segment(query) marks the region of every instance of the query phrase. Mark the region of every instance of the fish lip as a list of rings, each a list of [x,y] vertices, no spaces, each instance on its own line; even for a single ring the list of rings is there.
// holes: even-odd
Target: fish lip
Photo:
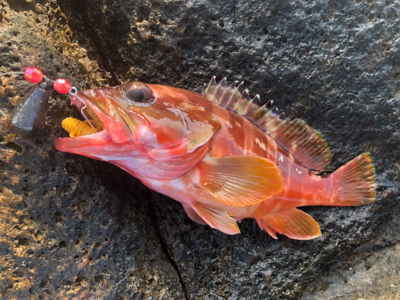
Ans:
[[[104,129],[96,133],[82,136],[58,138],[55,141],[56,148],[61,151],[77,153],[87,147],[105,145],[111,141],[115,143],[122,143],[127,141],[134,142],[135,135],[120,115],[110,99],[104,93],[91,90],[88,90],[70,95],[71,104],[75,106],[86,119],[85,115],[89,115],[87,111],[91,111],[99,118],[103,125]],[[105,110],[99,103],[104,102]]]
[[[131,143],[135,141],[136,136],[119,112],[116,106],[111,99],[113,98],[107,93],[111,93],[108,90],[100,89],[95,91],[91,90],[87,90],[77,95],[84,95],[86,102],[87,106],[99,117],[105,128],[108,132],[113,142],[120,144],[122,143],[129,142]],[[98,102],[104,103],[106,111],[95,101],[92,99],[97,99]],[[90,94],[90,96],[86,96],[86,94]]]
[[[111,139],[106,128],[106,126],[103,121],[104,129],[99,132],[92,134],[82,136],[57,138],[54,143],[57,150],[64,152],[76,153],[80,154],[86,150],[90,147],[97,146],[103,146],[107,144]],[[73,95],[71,93],[70,98],[71,105],[75,106],[79,111],[82,115],[83,110],[91,109],[101,120],[100,115],[105,113],[100,106],[91,99],[82,93],[80,93]]]
[[[90,156],[89,153],[93,152],[94,147],[99,149],[104,147],[111,139],[106,130],[99,131],[101,132],[88,135],[75,137],[71,137],[57,138],[54,143],[56,149],[62,152],[67,152],[79,154],[86,156]]]

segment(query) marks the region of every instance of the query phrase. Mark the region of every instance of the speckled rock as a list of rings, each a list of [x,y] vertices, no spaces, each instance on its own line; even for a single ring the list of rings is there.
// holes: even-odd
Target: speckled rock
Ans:
[[[163,249],[147,199],[151,194],[136,180],[117,168],[104,164],[94,164],[89,160],[62,154],[55,150],[53,143],[55,137],[65,134],[59,125],[64,114],[77,113],[68,107],[68,99],[55,93],[51,101],[47,127],[30,137],[16,136],[11,125],[9,114],[18,100],[31,85],[20,78],[0,75],[1,85],[0,104],[0,298],[5,299],[73,299],[184,299],[179,277]],[[29,65],[37,65],[51,78],[66,76],[74,83],[102,84],[108,77],[97,65],[86,56],[87,51],[71,39],[71,32],[66,25],[67,20],[55,3],[26,3],[19,1],[0,2],[1,19],[0,36],[0,72],[18,71]]]
[[[400,271],[400,244],[376,251],[370,256],[361,261],[361,256],[357,257],[358,263],[353,266],[346,264],[336,266],[336,269],[332,270],[330,276],[317,281],[307,288],[302,297],[303,300],[332,299],[338,300],[353,299],[379,299],[383,300],[392,299],[400,299],[400,279],[398,275]]]
[[[56,152],[51,145],[53,137],[61,135],[60,119],[77,112],[68,107],[64,97],[54,96],[48,118],[48,128],[36,140],[15,139],[6,118],[27,85],[19,81],[2,79],[1,107],[3,187],[2,199],[9,199],[4,210],[10,217],[2,237],[8,265],[1,270],[2,278],[0,292],[7,297],[24,292],[85,297],[86,293],[109,299],[151,296],[155,298],[182,297],[193,299],[298,299],[311,283],[327,275],[340,264],[346,268],[359,262],[353,257],[365,257],[385,247],[399,243],[398,225],[400,221],[399,191],[400,147],[399,122],[400,102],[400,43],[398,38],[400,3],[393,1],[250,1],[239,0],[147,1],[26,1],[0,0],[3,12],[1,16],[0,67],[2,71],[17,70],[34,63],[53,77],[64,75],[81,88],[116,84],[121,81],[134,80],[171,85],[198,91],[211,75],[224,76],[230,81],[243,80],[253,94],[259,93],[264,101],[272,99],[288,116],[301,118],[324,134],[333,152],[333,170],[366,150],[371,152],[377,171],[378,195],[376,203],[356,208],[305,208],[320,223],[323,236],[316,240],[304,242],[291,240],[282,236],[276,241],[260,230],[253,220],[245,220],[240,224],[242,235],[229,236],[190,221],[179,204],[142,186],[123,172],[107,164]],[[32,249],[30,260],[38,269],[30,270],[26,259],[19,256],[26,243],[47,249],[47,258],[42,259],[40,250]],[[317,297],[327,290],[327,284],[307,288],[306,297]],[[32,226],[46,226],[40,230],[42,244],[37,244]],[[104,261],[108,261],[107,276],[99,273]],[[105,258],[95,246],[108,250]],[[374,274],[390,272],[390,266]],[[348,283],[338,280],[332,287]]]

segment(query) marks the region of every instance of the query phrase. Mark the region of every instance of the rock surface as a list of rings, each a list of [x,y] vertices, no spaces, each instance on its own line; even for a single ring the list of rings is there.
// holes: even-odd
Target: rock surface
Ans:
[[[258,92],[263,100],[274,99],[277,106],[289,116],[302,118],[326,137],[333,153],[333,169],[365,151],[370,151],[375,162],[378,187],[377,201],[371,205],[355,208],[332,208],[316,207],[304,209],[320,223],[323,236],[316,240],[304,242],[291,240],[281,236],[276,241],[259,229],[252,219],[241,222],[242,235],[229,236],[190,221],[179,204],[168,198],[146,189],[135,179],[109,164],[57,152],[51,144],[55,137],[65,135],[60,124],[64,117],[78,114],[64,97],[54,94],[51,100],[47,128],[33,138],[16,137],[10,125],[9,113],[29,86],[25,81],[1,75],[0,106],[0,164],[1,168],[0,229],[0,296],[6,299],[33,296],[59,298],[148,299],[289,299],[330,297],[334,299],[357,299],[365,286],[363,297],[396,297],[390,285],[400,286],[394,275],[397,265],[384,262],[399,260],[395,250],[384,252],[387,259],[375,264],[375,258],[387,247],[396,248],[400,240],[399,172],[400,150],[399,120],[400,104],[400,41],[398,37],[400,3],[393,1],[333,1],[326,3],[315,1],[189,1],[110,1],[0,0],[0,72],[19,71],[30,65],[39,66],[49,78],[66,77],[80,89],[116,84],[132,79],[175,86],[198,91],[211,75],[224,76],[230,81],[243,79],[253,95]],[[360,258],[369,257],[370,267],[360,264]],[[356,280],[367,275],[370,281]],[[342,272],[350,279],[343,281]]]
[[[59,125],[65,114],[76,114],[68,105],[68,97],[56,95],[51,100],[47,128],[31,137],[15,136],[10,123],[9,114],[19,97],[23,95],[30,84],[20,78],[1,76],[2,89],[0,97],[0,155],[1,159],[0,200],[0,298],[5,299],[59,299],[64,297],[78,299],[146,299],[150,297],[169,299],[185,299],[179,277],[163,249],[147,199],[151,193],[126,173],[112,166],[99,164],[78,157],[62,154],[55,150],[53,143],[55,137],[65,134]],[[0,2],[2,14],[0,33],[0,65],[3,72],[11,70],[18,71],[29,65],[37,65],[51,78],[66,77],[74,83],[101,84],[103,75],[96,63],[87,58],[87,51],[68,39],[72,34],[65,25],[67,20],[55,3],[37,4],[12,1]]]
[[[337,266],[337,269],[333,270],[329,276],[316,281],[303,294],[302,299],[307,300],[316,299],[380,299],[384,300],[389,299],[400,299],[400,280],[398,275],[400,271],[400,244],[376,251],[369,257],[353,266],[346,264]]]

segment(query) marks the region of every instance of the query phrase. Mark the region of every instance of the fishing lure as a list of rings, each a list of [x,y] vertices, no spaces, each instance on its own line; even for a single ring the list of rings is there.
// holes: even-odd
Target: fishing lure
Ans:
[[[66,118],[62,121],[62,127],[68,132],[70,137],[74,137],[92,134],[96,133],[97,131],[90,126],[87,121],[83,121],[70,117]]]
[[[11,74],[23,75],[26,80],[32,83],[37,83],[29,91],[19,102],[14,109],[11,115],[12,123],[16,130],[22,133],[30,133],[44,127],[48,109],[48,101],[52,89],[61,94],[68,94],[77,98],[82,104],[80,109],[81,113],[86,119],[86,125],[92,127],[91,132],[82,125],[73,125],[79,128],[80,135],[83,132],[87,134],[97,132],[97,131],[89,120],[85,112],[86,106],[85,102],[77,96],[77,90],[69,81],[64,78],[60,78],[53,80],[46,77],[41,70],[35,67],[27,67],[24,72],[16,72],[0,73],[0,75],[13,75]],[[72,120],[66,122],[68,128],[72,128],[71,125]]]
[[[11,115],[12,124],[17,131],[25,133],[33,132],[44,127],[48,108],[48,100],[50,95],[51,89],[49,85],[49,81],[38,68],[31,67],[26,69],[24,73],[20,72],[4,73],[0,74],[0,75],[23,74],[24,76],[30,83],[38,83],[31,88],[27,94],[22,98],[14,109]]]

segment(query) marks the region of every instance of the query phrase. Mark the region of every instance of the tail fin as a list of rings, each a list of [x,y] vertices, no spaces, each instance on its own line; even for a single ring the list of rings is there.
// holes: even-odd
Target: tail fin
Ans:
[[[326,198],[322,200],[317,200],[313,202],[305,202],[309,205],[344,206],[357,206],[369,203],[374,201],[376,197],[375,186],[375,170],[369,153],[364,153],[341,167],[331,174],[333,187],[332,190],[333,194],[328,202]],[[318,224],[311,216],[300,210],[295,208],[291,208],[272,213],[268,213],[261,218],[256,218],[258,225],[276,239],[276,233],[284,234],[292,239],[303,240],[307,240],[315,238],[321,235],[320,229]]]
[[[329,205],[340,206],[357,206],[366,204],[375,201],[376,195],[375,189],[376,185],[375,180],[375,169],[373,165],[372,159],[369,153],[364,153],[344,165],[332,173],[334,185],[334,190],[336,194],[332,198],[333,202]]]

